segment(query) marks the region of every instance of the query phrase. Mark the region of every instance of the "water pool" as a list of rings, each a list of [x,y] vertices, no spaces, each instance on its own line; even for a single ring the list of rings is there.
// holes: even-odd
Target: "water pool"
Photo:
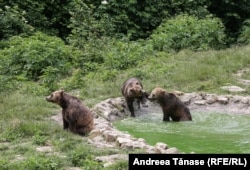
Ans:
[[[170,147],[176,147],[179,151],[187,153],[192,153],[190,152],[199,153],[250,153],[250,115],[236,114],[217,113],[211,112],[212,113],[192,112],[193,121],[183,122],[162,122],[162,114],[156,113],[146,114],[139,117],[133,118],[127,118],[113,123],[118,130],[126,132],[137,138],[144,138],[149,145],[154,145],[158,142],[162,142],[166,143]]]

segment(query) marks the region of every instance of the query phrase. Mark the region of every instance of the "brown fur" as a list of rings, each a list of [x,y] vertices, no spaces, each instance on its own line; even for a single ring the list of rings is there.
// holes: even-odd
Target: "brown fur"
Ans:
[[[81,100],[74,96],[71,96],[66,93],[62,90],[58,90],[54,92],[53,92],[45,99],[49,102],[51,102],[57,104],[62,107],[63,129],[68,129],[72,132],[76,134],[82,135],[86,135],[93,129],[94,125],[94,119],[90,109],[85,105],[81,102]]]
[[[189,108],[173,93],[167,93],[166,90],[163,89],[159,87],[158,87],[154,89],[153,89],[151,93],[148,97],[149,100],[155,101],[161,105],[163,112],[163,121],[170,121],[170,117],[173,121],[191,121],[192,119],[192,117]]]
[[[143,104],[141,105],[146,106],[147,93],[143,90],[143,86],[141,82],[138,78],[132,77],[123,82],[121,90],[122,94],[125,98],[126,102],[130,112],[131,112],[131,117],[135,117],[133,102],[136,101],[138,105],[138,109],[140,109],[140,104]]]

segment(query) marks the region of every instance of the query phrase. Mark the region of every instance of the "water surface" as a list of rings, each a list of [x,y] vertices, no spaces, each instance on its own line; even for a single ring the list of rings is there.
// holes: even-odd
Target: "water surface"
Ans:
[[[166,143],[170,147],[176,147],[180,151],[187,153],[192,153],[190,152],[199,153],[250,153],[250,115],[234,114],[214,113],[210,113],[192,112],[193,121],[183,122],[162,122],[162,114],[157,113],[147,114],[134,118],[127,118],[120,121],[115,122],[114,126],[121,131],[127,132],[133,136],[137,138],[144,138],[149,145],[154,145],[158,142],[162,142]]]

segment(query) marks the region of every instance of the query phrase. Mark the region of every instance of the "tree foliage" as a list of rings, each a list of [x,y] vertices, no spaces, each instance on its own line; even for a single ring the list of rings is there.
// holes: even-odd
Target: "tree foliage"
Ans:
[[[250,44],[250,19],[249,19],[245,21],[244,22],[242,28],[241,26],[240,35],[238,37],[237,42],[240,44]]]
[[[4,38],[19,34],[28,32],[30,26],[36,30],[46,32],[47,34],[59,36],[65,40],[71,32],[76,33],[82,32],[80,36],[89,37],[93,35],[108,35],[114,37],[119,37],[123,36],[127,37],[131,40],[145,39],[149,37],[156,28],[165,20],[181,14],[187,14],[195,16],[201,19],[206,18],[209,14],[221,19],[224,25],[229,40],[233,43],[239,35],[243,24],[246,20],[250,18],[250,1],[246,0],[237,1],[239,0],[202,0],[198,1],[190,0],[98,0],[94,1],[88,0],[75,0],[71,1],[67,0],[57,0],[33,1],[27,0],[23,1],[15,0],[10,1],[0,1],[1,25],[0,38]]]
[[[30,25],[29,25],[27,20],[25,17],[25,11],[21,11],[17,6],[9,7],[11,6],[4,6],[4,8],[0,9],[0,17],[1,15],[0,22],[0,39],[7,39],[12,36],[19,35],[24,33],[28,34],[32,33],[34,28]]]
[[[226,33],[228,34],[228,38],[233,42],[235,42],[237,38],[240,33],[241,28],[244,22],[248,19],[250,19],[250,1],[248,0],[218,0],[210,0],[211,4],[209,5],[208,10],[217,17],[221,19],[226,29]]]
[[[206,9],[206,0],[198,1],[172,0],[174,1],[164,0],[122,0],[124,1],[116,0],[108,0],[106,1],[100,0],[94,2],[94,15],[96,19],[100,20],[104,17],[111,18],[114,28],[114,34],[119,35],[124,35],[128,36],[131,40],[135,40],[143,38],[147,38],[157,26],[159,26],[163,19],[179,14],[183,13],[196,14],[202,17],[206,16],[208,13]],[[89,0],[87,3],[92,4]]]
[[[202,50],[215,49],[222,49],[225,45],[225,38],[224,29],[223,25],[219,19],[215,18],[198,19],[198,18],[194,16],[184,15],[180,15],[173,18],[167,20],[160,25],[154,32],[151,36],[152,42],[154,49],[158,51],[165,50],[169,51],[173,50],[178,51],[182,49]]]
[[[12,36],[16,34],[22,32],[26,33],[26,25],[32,26],[36,31],[42,31],[48,33],[46,34],[54,35],[58,36],[62,38],[66,38],[71,30],[68,28],[70,15],[69,12],[71,5],[69,0],[42,0],[36,1],[26,0],[22,1],[16,0],[12,0],[10,1],[0,1],[0,14],[2,13],[1,18],[2,16],[5,20],[4,22],[2,21],[3,32],[13,32]],[[0,38],[4,37],[8,37],[12,34],[4,34]],[[14,26],[18,24],[18,27]],[[0,22],[1,24],[1,19]]]

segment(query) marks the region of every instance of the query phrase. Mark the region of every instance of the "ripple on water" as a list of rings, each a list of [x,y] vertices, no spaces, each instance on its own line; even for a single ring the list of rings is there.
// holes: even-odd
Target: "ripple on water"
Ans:
[[[128,118],[114,123],[115,127],[122,131],[125,131],[136,137],[144,138],[149,144],[154,145],[158,142],[162,142],[166,143],[170,146],[176,147],[182,151],[186,152],[205,153],[250,153],[250,138],[249,140],[250,132],[250,116],[248,115],[233,114],[219,113],[212,113],[192,112],[193,121],[181,122],[162,122],[162,114],[156,113],[149,114],[143,115],[139,117],[133,118]]]

